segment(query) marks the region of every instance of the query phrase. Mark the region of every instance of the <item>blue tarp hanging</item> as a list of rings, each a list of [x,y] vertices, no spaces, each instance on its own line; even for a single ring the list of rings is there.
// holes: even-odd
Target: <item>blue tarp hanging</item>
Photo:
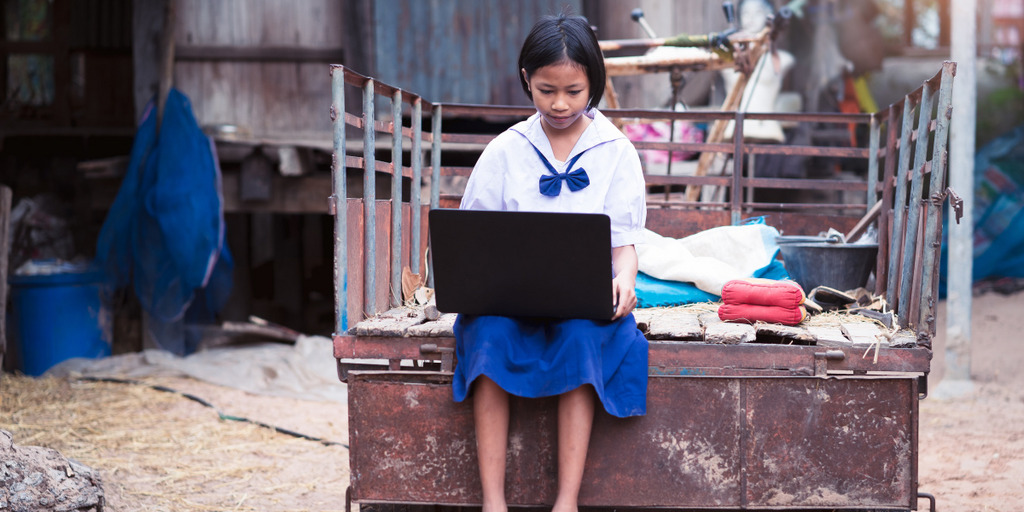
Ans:
[[[973,262],[972,281],[1003,277],[1024,278],[1024,124],[992,141],[978,151],[975,158],[973,221]],[[943,232],[943,242],[941,252],[940,291],[945,296],[948,241],[948,217]]]
[[[129,165],[119,191],[102,227],[97,244],[97,261],[116,289],[132,286],[152,326],[151,331],[162,348],[180,354],[191,352],[195,343],[186,343],[180,327],[187,315],[190,321],[210,321],[223,306],[231,289],[233,262],[225,240],[220,171],[212,142],[199,128],[187,97],[173,88],[168,95],[161,127],[157,133],[156,110],[151,102],[147,108],[134,140]]]

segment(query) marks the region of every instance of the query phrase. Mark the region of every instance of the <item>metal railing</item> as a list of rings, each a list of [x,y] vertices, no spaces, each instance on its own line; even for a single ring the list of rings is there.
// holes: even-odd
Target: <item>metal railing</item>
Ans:
[[[879,229],[879,261],[876,271],[876,294],[885,296],[900,318],[901,325],[918,327],[918,334],[933,335],[938,263],[935,256],[941,236],[939,209],[946,196],[945,161],[950,113],[950,93],[956,64],[947,61],[941,71],[899,102],[873,114],[707,112],[630,109],[602,110],[612,120],[651,120],[705,122],[734,121],[733,142],[723,143],[669,142],[633,142],[638,150],[722,153],[732,157],[732,175],[645,175],[648,186],[665,187],[665,199],[649,201],[649,208],[716,216],[716,222],[738,224],[743,216],[786,211],[820,221],[828,211],[849,219],[849,225],[877,214]],[[339,65],[332,65],[332,118],[334,130],[333,188],[329,207],[334,219],[336,333],[346,332],[350,309],[362,319],[401,305],[403,260],[413,273],[421,273],[424,223],[420,193],[424,178],[429,175],[431,208],[457,205],[458,194],[440,194],[441,177],[469,176],[472,166],[442,165],[442,146],[478,153],[496,134],[442,131],[442,118],[470,118],[510,124],[536,112],[530,107],[431,103],[420,96],[380,82]],[[868,146],[817,146],[750,142],[742,137],[745,119],[841,126],[868,125]],[[756,178],[747,155],[785,155],[867,160],[867,180]],[[751,190],[773,188],[863,194],[863,202],[768,203],[755,201]],[[668,192],[672,187],[687,187],[691,191],[704,185],[729,189],[728,201],[700,201],[691,194],[673,195]],[[349,201],[346,180],[348,168],[362,169],[362,197]],[[391,195],[384,209],[376,197],[377,173],[390,176]],[[379,162],[376,142],[378,133],[390,134],[391,162]],[[388,245],[378,248],[378,214],[389,216]],[[361,112],[346,111],[346,88],[361,91]],[[347,129],[362,130],[361,148],[349,147]],[[349,275],[349,255],[354,253],[363,264],[358,275]],[[382,265],[386,268],[387,288],[382,294],[377,284]],[[403,178],[408,178],[410,187],[408,207],[403,207]],[[390,105],[387,114],[377,117],[375,108],[378,102]],[[423,166],[424,143],[429,145],[430,166]],[[422,130],[425,113],[429,112],[431,131]],[[405,167],[404,152],[409,150],[411,163]],[[408,127],[402,125],[406,113],[410,121]],[[349,285],[358,282],[358,291]]]

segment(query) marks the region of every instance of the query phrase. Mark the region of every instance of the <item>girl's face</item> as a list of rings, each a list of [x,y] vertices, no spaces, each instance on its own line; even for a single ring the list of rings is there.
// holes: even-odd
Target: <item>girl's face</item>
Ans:
[[[585,111],[590,98],[589,83],[588,78],[582,66],[570,61],[563,61],[536,69],[532,75],[527,75],[525,69],[521,70],[529,86],[534,104],[547,126],[559,132],[576,126]]]

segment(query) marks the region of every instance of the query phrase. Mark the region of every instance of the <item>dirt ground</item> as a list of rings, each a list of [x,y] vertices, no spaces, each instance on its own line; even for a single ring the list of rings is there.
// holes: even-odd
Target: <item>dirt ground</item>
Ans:
[[[182,396],[141,385],[28,378],[4,375],[0,384],[0,428],[12,431],[16,445],[47,445],[102,472],[109,511],[239,510],[244,511],[317,511],[344,510],[349,475],[347,447],[334,443],[347,443],[346,410],[341,404],[255,395],[186,378],[154,378],[146,381],[200,397],[227,415],[245,417],[322,439],[326,443],[284,435],[249,423],[223,419],[216,410]],[[920,403],[919,490],[937,496],[937,511],[1024,511],[1024,361],[1024,291],[1009,296],[992,293],[974,297],[972,367],[974,388],[965,395],[940,399],[932,395]],[[930,387],[934,393],[942,372],[943,338],[939,336]],[[929,502],[922,499],[918,507],[927,511]],[[944,310],[940,310],[940,332],[945,320]]]

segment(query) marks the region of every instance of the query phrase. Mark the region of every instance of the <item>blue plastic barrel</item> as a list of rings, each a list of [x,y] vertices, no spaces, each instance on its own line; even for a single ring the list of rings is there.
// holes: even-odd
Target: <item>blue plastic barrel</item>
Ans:
[[[112,318],[101,299],[102,273],[95,271],[65,272],[44,275],[13,275],[9,280],[11,297],[10,340],[18,369],[27,375],[39,376],[61,361],[75,357],[96,358],[110,356],[111,349]]]

